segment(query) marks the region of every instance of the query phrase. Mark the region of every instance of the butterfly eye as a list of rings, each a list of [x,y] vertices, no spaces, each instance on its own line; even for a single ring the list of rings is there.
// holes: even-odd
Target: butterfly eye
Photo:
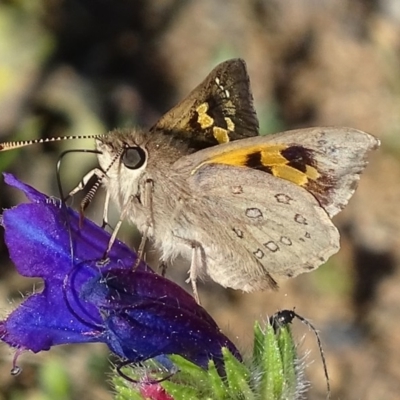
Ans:
[[[122,162],[126,168],[131,169],[137,169],[139,168],[145,163],[146,159],[146,152],[140,147],[128,147],[130,148],[126,148],[122,155],[122,159],[121,157]]]

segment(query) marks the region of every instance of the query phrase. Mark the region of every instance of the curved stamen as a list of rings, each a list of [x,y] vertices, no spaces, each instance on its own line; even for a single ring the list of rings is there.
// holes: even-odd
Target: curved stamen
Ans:
[[[83,300],[74,296],[77,305],[80,304],[80,310],[84,316],[79,315],[75,309],[72,305],[70,300],[68,296],[68,292],[76,295],[77,291],[72,291],[74,277],[83,262],[81,262],[76,265],[74,265],[65,277],[63,281],[62,290],[64,300],[67,307],[70,313],[80,322],[90,328],[94,329],[100,333],[104,331],[104,326],[97,324],[95,319],[83,306]],[[90,261],[85,261],[85,263],[89,263],[97,260],[88,260]],[[90,266],[91,269],[95,267]]]

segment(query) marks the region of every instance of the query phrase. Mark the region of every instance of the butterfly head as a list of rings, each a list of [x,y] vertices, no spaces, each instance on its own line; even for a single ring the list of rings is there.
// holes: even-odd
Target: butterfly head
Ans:
[[[139,178],[144,174],[148,160],[148,150],[146,144],[146,138],[141,131],[127,130],[115,130],[101,137],[96,140],[96,147],[99,152],[98,159],[101,168],[105,174],[104,183],[108,186],[112,193],[124,193],[129,196],[137,191]]]
[[[149,179],[154,180],[155,176],[165,173],[168,169],[168,167],[184,154],[187,148],[179,146],[174,139],[160,131],[155,131],[151,132],[145,131],[128,129],[130,130],[114,130],[100,138],[96,142],[98,154],[98,160],[101,168],[105,174],[104,179],[104,183],[110,192],[115,196],[117,195],[118,203],[122,204],[128,200],[129,196],[138,194],[139,186],[139,182],[143,179]]]

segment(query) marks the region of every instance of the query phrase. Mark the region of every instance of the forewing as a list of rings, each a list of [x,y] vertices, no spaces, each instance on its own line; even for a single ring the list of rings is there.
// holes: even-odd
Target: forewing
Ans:
[[[209,204],[210,217],[217,224],[224,224],[227,231],[239,246],[244,246],[256,262],[262,263],[264,269],[274,278],[281,276],[290,277],[313,270],[323,263],[339,249],[339,233],[314,196],[302,188],[291,183],[260,171],[226,165],[208,164],[202,166],[189,179],[190,189],[195,196],[203,196]],[[260,273],[260,269],[251,271],[251,265],[242,265],[243,271],[237,271],[252,277]]]
[[[253,104],[253,99],[250,89],[249,78],[244,60],[240,59],[232,59],[218,65],[199,86],[192,91],[189,96],[163,116],[150,131],[159,130],[179,140],[185,141],[191,148],[196,150],[239,139],[247,138],[258,135],[258,121]]]
[[[270,137],[269,144],[282,144],[287,146],[281,153],[286,161],[286,166],[289,173],[295,170],[303,173],[306,177],[302,186],[314,195],[329,215],[333,217],[345,207],[357,188],[361,173],[368,164],[367,157],[370,151],[379,148],[380,140],[369,134],[352,128],[317,127],[313,128],[290,131],[275,135]],[[276,176],[281,175],[277,169]]]
[[[239,166],[243,168],[261,171],[276,178],[290,182],[292,186],[304,188],[314,196],[331,218],[345,207],[357,187],[360,175],[367,164],[367,156],[370,151],[377,148],[380,143],[378,139],[364,132],[350,128],[317,127],[313,128],[289,131],[274,135],[263,137],[257,137],[223,145],[197,152],[178,161],[175,168],[185,170],[190,174],[195,175],[198,169],[207,164]]]

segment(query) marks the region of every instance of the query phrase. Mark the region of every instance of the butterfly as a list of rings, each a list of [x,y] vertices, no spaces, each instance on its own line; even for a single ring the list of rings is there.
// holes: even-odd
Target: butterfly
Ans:
[[[222,62],[185,99],[159,119],[151,129],[116,129],[105,135],[95,136],[100,167],[90,172],[82,181],[77,190],[81,189],[94,174],[107,190],[107,203],[111,198],[121,210],[121,219],[135,224],[143,236],[140,253],[144,253],[144,243],[148,242],[161,253],[160,261],[170,266],[178,255],[188,262],[190,279],[195,297],[198,299],[196,280],[206,276],[223,286],[250,292],[255,290],[276,289],[279,277],[291,277],[314,270],[339,250],[339,233],[331,219],[344,208],[355,191],[369,152],[379,147],[380,141],[369,134],[356,129],[343,127],[317,127],[294,130],[266,136],[259,136],[259,125],[254,106],[245,62],[239,58]],[[7,144],[0,144],[0,151],[8,149]]]

